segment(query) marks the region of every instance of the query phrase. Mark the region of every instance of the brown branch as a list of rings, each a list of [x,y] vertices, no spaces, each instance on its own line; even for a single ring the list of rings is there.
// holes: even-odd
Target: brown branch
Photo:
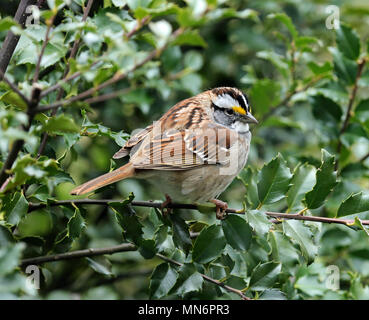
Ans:
[[[127,40],[129,39],[139,30],[151,19],[149,18],[151,17],[147,16],[138,21],[134,28],[129,32],[125,35],[125,37]]]
[[[329,223],[342,224],[348,226],[352,225],[355,221],[351,219],[328,218],[326,217],[310,216],[302,215],[299,213],[294,214],[290,213],[286,213],[272,212],[268,211],[264,213],[268,216],[279,219],[288,219],[310,221],[314,222]],[[72,205],[70,204],[79,205],[109,205],[110,202],[116,202],[120,200],[108,199],[77,199],[75,200],[64,200],[56,201],[52,203],[48,204],[40,203],[29,203],[29,212],[47,207],[48,206],[55,206]],[[162,209],[163,205],[163,202],[141,201],[132,201],[129,205],[140,207],[149,207],[153,208]],[[169,203],[166,207],[174,209],[179,209],[198,210],[198,206],[195,204]],[[244,210],[240,210],[229,208],[224,211],[229,214],[243,214],[246,212]],[[363,225],[369,225],[369,220],[361,220]]]
[[[5,74],[6,70],[8,66],[15,49],[18,43],[20,36],[13,33],[13,32],[9,31],[4,41],[0,51],[0,70]],[[21,0],[18,7],[15,15],[14,20],[19,23],[24,29],[27,18],[26,9],[31,5],[36,4],[36,0]],[[0,81],[2,77],[2,73],[0,79]]]
[[[117,253],[117,252],[136,251],[137,247],[134,245],[129,243],[126,243],[115,246],[106,248],[92,248],[81,250],[52,255],[41,256],[33,258],[23,259],[20,264],[23,268],[28,265],[35,265],[44,263],[57,261],[74,259],[101,255]]]
[[[40,70],[42,59],[43,58],[46,47],[49,42],[50,38],[50,32],[53,25],[54,20],[56,16],[56,14],[55,14],[49,19],[47,19],[46,24],[47,24],[47,28],[44,41],[43,42],[39,56],[37,62],[33,79],[33,83],[37,83],[38,82]]]
[[[245,293],[242,292],[242,291],[229,286],[218,280],[212,278],[204,274],[200,273],[203,279],[214,284],[223,288],[229,292],[235,293],[241,297],[241,299],[246,300],[252,300],[243,294]],[[184,265],[183,264],[179,262],[167,257],[163,255],[158,253],[156,256],[165,261],[178,266],[180,267]]]
[[[358,67],[356,76],[354,84],[351,92],[345,117],[344,121],[340,130],[338,138],[337,153],[338,157],[340,155],[342,147],[342,143],[340,138],[341,136],[346,130],[349,124],[350,119],[353,114],[353,107],[357,92],[358,88],[358,83],[363,71],[364,67],[366,63],[367,59],[363,58],[357,62],[357,67]],[[339,164],[339,159],[337,159],[335,165],[335,169],[337,172]]]
[[[112,99],[119,96],[124,95],[131,91],[133,89],[130,87],[128,88],[127,88],[116,91],[98,96],[89,98],[82,101],[83,103],[92,104],[96,103],[101,102]]]
[[[29,265],[36,265],[48,262],[52,262],[89,257],[101,255],[118,253],[119,252],[136,251],[137,247],[134,245],[129,243],[125,243],[117,246],[96,249],[92,248],[64,253],[52,255],[41,256],[32,258],[24,259],[21,261],[20,266],[24,268]],[[250,300],[250,298],[246,297],[242,291],[226,285],[220,281],[212,278],[206,275],[200,273],[204,280],[208,281],[221,287],[230,292],[234,293],[238,295],[244,300]],[[165,261],[178,266],[183,266],[179,262],[158,253],[156,256],[161,259]],[[149,272],[145,271],[145,275]]]
[[[82,71],[77,71],[71,75],[66,77],[59,82],[52,86],[42,91],[41,97],[45,97],[46,96],[50,93],[56,90],[61,88],[63,84],[64,84],[72,80],[73,80],[82,75]],[[91,68],[100,62],[102,61],[98,60],[97,60],[90,65],[89,68]]]

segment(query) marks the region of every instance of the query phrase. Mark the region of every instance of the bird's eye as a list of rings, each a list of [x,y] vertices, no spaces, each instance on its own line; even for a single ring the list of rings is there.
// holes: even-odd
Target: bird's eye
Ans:
[[[235,114],[234,113],[233,109],[226,109],[225,113],[226,111],[226,114],[231,115]]]

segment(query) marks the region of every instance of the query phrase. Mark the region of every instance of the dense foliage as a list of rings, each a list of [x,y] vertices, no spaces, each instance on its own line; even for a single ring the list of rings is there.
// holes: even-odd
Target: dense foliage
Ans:
[[[328,4],[321,1],[194,0],[178,1],[154,0],[110,0],[98,1],[76,0],[70,1],[48,0],[39,8],[33,7],[33,18],[24,29],[12,18],[19,1],[12,1],[6,7],[1,0],[0,45],[10,30],[20,38],[0,87],[0,163],[2,180],[0,184],[0,298],[130,299],[134,298],[237,299],[244,297],[255,299],[369,299],[369,233],[366,226],[369,212],[368,174],[369,156],[369,77],[368,6],[365,1],[350,2],[336,1],[340,22],[339,29],[331,28]],[[57,201],[82,198],[69,196],[69,192],[74,186],[124,163],[110,159],[134,129],[145,127],[180,100],[216,86],[235,86],[247,93],[259,125],[253,128],[252,148],[247,166],[221,197],[231,208],[246,209],[244,214],[230,214],[222,221],[216,220],[213,205],[201,204],[197,210],[177,209],[171,214],[163,216],[159,209],[133,206],[130,202],[140,200],[163,200],[163,196],[145,181],[127,180],[105,188],[89,198],[109,200],[94,205]],[[132,243],[127,250],[108,255],[87,255],[78,259],[42,263],[30,270],[24,259],[91,248],[112,248],[124,242]],[[30,285],[29,277],[34,275],[40,270],[40,288]],[[17,148],[11,167],[4,170],[5,163]],[[295,219],[284,219],[272,212],[289,214]]]

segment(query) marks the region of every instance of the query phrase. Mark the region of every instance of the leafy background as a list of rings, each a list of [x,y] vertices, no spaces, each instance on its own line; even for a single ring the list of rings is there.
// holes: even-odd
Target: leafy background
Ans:
[[[202,0],[198,1],[132,0],[107,0],[94,2],[86,22],[81,19],[88,1],[76,0],[66,3],[49,0],[40,8],[40,24],[33,24],[23,30],[12,20],[19,1],[0,1],[0,40],[2,44],[9,29],[21,36],[6,73],[7,78],[18,86],[24,95],[31,96],[37,62],[41,52],[50,19],[54,20],[40,66],[37,82],[43,91],[59,82],[68,65],[70,75],[80,71],[80,76],[62,85],[65,104],[54,114],[45,109],[30,118],[25,101],[5,82],[0,82],[0,166],[4,163],[16,141],[20,139],[25,142],[0,192],[0,297],[4,299],[181,299],[239,299],[241,295],[204,280],[203,275],[211,277],[253,299],[369,299],[369,240],[365,222],[369,209],[368,183],[369,133],[368,4],[364,1],[274,1]],[[129,203],[134,200],[163,200],[163,196],[145,181],[127,180],[105,188],[90,198],[112,200],[106,205],[58,205],[55,201],[73,199],[68,193],[74,186],[124,163],[110,159],[134,129],[143,128],[180,100],[216,86],[235,86],[248,93],[255,116],[261,123],[253,129],[252,146],[247,166],[221,197],[232,208],[246,208],[246,214],[230,215],[223,221],[216,221],[213,207],[204,205],[197,210],[177,210],[166,218],[155,208],[131,207]],[[23,259],[89,248],[104,248],[118,245],[124,242],[133,243],[137,249],[113,254],[40,264],[41,276],[40,290],[27,285],[27,271]],[[354,220],[348,225],[272,218],[265,212],[275,212]],[[340,11],[340,29],[326,28],[327,6],[336,4]],[[87,99],[72,99],[85,90],[97,87],[117,75],[126,74],[125,78],[95,92]],[[39,108],[51,105],[60,99],[56,91],[40,97]],[[327,285],[332,265],[339,270],[339,289]],[[77,38],[80,44],[77,54],[70,59],[71,49]],[[155,54],[142,66],[134,67],[154,50]],[[48,140],[39,157],[41,142],[46,133]]]

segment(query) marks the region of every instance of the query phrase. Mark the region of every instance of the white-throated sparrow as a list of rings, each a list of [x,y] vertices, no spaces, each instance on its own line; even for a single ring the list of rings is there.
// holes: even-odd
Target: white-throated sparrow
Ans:
[[[72,190],[70,194],[79,195],[84,194],[120,180],[133,177],[148,179],[173,201],[180,202],[206,202],[217,198],[227,187],[246,164],[249,151],[251,136],[249,129],[249,123],[258,123],[252,115],[247,98],[239,89],[228,87],[219,87],[199,94],[178,103],[165,113],[160,119],[131,137],[126,143],[112,158],[117,159],[129,155],[130,159],[127,164],[113,171],[98,177],[79,186]],[[220,202],[215,201],[218,207]]]

